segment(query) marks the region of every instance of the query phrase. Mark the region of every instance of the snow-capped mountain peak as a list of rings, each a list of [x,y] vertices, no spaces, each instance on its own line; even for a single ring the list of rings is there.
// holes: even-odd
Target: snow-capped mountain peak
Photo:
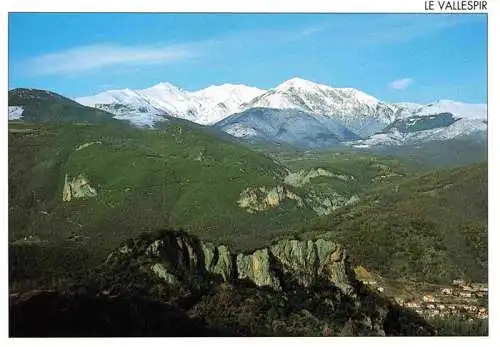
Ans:
[[[278,85],[274,90],[287,93],[314,93],[312,92],[321,93],[336,93],[345,98],[349,98],[358,102],[373,105],[381,102],[378,99],[359,90],[354,88],[336,88],[323,84],[317,83],[297,77],[295,77]]]
[[[109,90],[90,97],[81,97],[75,99],[78,103],[89,106],[101,105],[108,104],[142,104],[146,102],[142,96],[136,92],[127,88],[120,90]]]
[[[323,116],[331,117],[351,131],[363,137],[369,136],[380,130],[393,121],[394,110],[390,106],[367,94],[353,88],[335,88],[325,85],[316,83],[296,77],[282,83],[275,88],[269,90],[245,105],[245,109],[260,107],[278,109],[292,109]]]
[[[155,90],[159,91],[178,92],[182,92],[182,89],[179,88],[170,83],[166,82],[163,82],[156,84],[151,87],[142,90]]]
[[[85,105],[101,108],[113,113],[121,118],[126,119],[128,114],[131,121],[136,124],[144,124],[144,119],[139,118],[155,119],[152,115],[168,115],[193,121],[202,124],[212,124],[230,115],[242,111],[241,105],[265,92],[257,88],[241,85],[225,84],[217,86],[213,85],[207,88],[194,92],[185,91],[167,82],[162,82],[151,87],[139,90],[124,89],[120,90],[112,90],[88,97],[77,98],[76,101]]]
[[[217,100],[217,102],[222,102],[230,100],[235,104],[239,105],[252,99],[264,93],[266,91],[261,89],[241,84],[231,84],[227,83],[220,85],[212,85],[206,88],[191,93],[191,95],[199,98],[206,99]]]
[[[381,103],[381,101],[374,97],[354,88],[338,88],[337,90],[352,99],[358,101],[356,102],[363,103],[369,105],[374,106],[380,103]]]
[[[314,83],[314,82],[297,77],[294,77],[282,83],[275,88],[274,89],[278,91],[287,92],[289,92],[295,90],[299,90],[304,91],[324,88],[329,86]]]
[[[211,85],[201,90],[190,92],[177,87],[167,82],[159,83],[149,88],[138,90],[125,89],[108,91],[89,97],[77,98],[76,101],[88,106],[94,106],[115,114],[118,119],[129,119],[137,125],[152,124],[153,121],[161,121],[165,115],[186,119],[201,124],[212,125],[232,115],[255,109],[267,109],[280,110],[285,112],[268,112],[266,117],[257,121],[269,121],[274,117],[284,117],[287,112],[295,115],[295,119],[302,116],[308,119],[311,124],[334,127],[336,132],[342,127],[346,128],[339,138],[352,137],[367,139],[373,136],[376,143],[383,143],[389,135],[391,142],[417,136],[421,139],[421,130],[443,129],[460,119],[486,121],[487,107],[483,104],[467,104],[450,100],[441,100],[425,105],[413,103],[386,103],[360,90],[353,88],[336,88],[301,78],[295,76],[268,90],[264,90],[246,85],[226,83],[219,85]],[[483,124],[462,122],[454,126],[451,133],[464,132],[467,126],[482,130]],[[252,133],[233,123],[233,128],[246,134]],[[406,134],[408,129],[415,129],[410,135]],[[306,124],[297,120],[297,124]],[[368,141],[367,146],[373,142]]]

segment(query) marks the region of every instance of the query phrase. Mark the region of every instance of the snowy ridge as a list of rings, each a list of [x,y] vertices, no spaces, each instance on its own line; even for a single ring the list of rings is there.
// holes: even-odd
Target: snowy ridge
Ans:
[[[357,148],[367,148],[379,146],[389,146],[410,144],[414,144],[431,141],[444,141],[457,138],[464,138],[470,136],[474,136],[478,138],[482,138],[486,136],[487,132],[487,126],[485,122],[480,120],[463,118],[458,120],[449,126],[413,132],[407,133],[402,133],[396,129],[392,129],[388,132],[376,134],[367,139],[349,142],[348,144]]]
[[[342,141],[360,138],[353,133],[334,120],[329,117],[316,115],[311,113],[306,113],[297,109],[285,109],[285,110],[266,108],[252,108],[231,116],[215,124],[214,126],[236,137],[243,138],[249,140],[263,140],[291,144],[289,145],[305,148],[318,148],[338,146]]]
[[[241,111],[240,105],[265,92],[257,88],[240,85],[225,84],[218,86],[213,86],[194,92],[188,92],[176,87],[169,83],[160,83],[149,88],[138,90],[132,90],[128,89],[107,91],[94,96],[77,98],[74,100],[84,105],[99,108],[115,114],[123,119],[127,119],[128,114],[133,122],[142,116],[147,119],[157,116],[167,115],[185,119],[201,124],[212,124],[234,113]]]
[[[468,104],[460,102],[449,100],[439,100],[439,101],[420,107],[415,113],[422,115],[430,115],[442,113],[447,112],[451,113],[458,117],[463,118],[472,119],[487,120],[487,104]]]
[[[293,109],[333,118],[351,131],[363,137],[372,135],[383,128],[394,120],[394,111],[392,107],[365,93],[353,88],[333,88],[329,86],[315,83],[298,78],[294,78],[284,82],[275,88],[271,89],[244,105],[246,109],[257,107],[262,107],[278,109]]]
[[[141,105],[147,106],[148,102],[138,93],[132,90],[128,89],[121,90],[111,90],[89,97],[81,97],[74,100],[81,104],[89,106],[91,105],[106,104]]]
[[[271,89],[265,90],[240,84],[213,85],[199,91],[189,92],[168,83],[160,83],[149,88],[138,90],[125,89],[121,90],[112,90],[88,97],[76,98],[77,102],[113,113],[117,119],[127,119],[139,126],[152,126],[157,122],[164,121],[168,116],[186,119],[200,124],[218,126],[235,137],[262,137],[304,143],[299,137],[304,137],[316,146],[319,135],[330,139],[324,144],[338,141],[357,141],[348,144],[367,147],[371,146],[392,145],[435,138],[452,138],[461,134],[475,134],[483,130],[487,116],[487,106],[483,104],[469,104],[448,100],[441,100],[425,105],[407,102],[395,103],[387,103],[354,88],[336,88],[295,77],[286,81]],[[260,118],[255,116],[258,112],[245,113],[245,117],[240,117],[236,120],[230,117],[252,110],[261,110]],[[269,129],[270,117],[278,117]],[[286,129],[287,135],[278,134],[279,129]],[[448,114],[446,123],[437,120],[447,118],[442,114]],[[286,119],[293,121],[293,126],[285,123]],[[231,124],[220,122],[231,118]],[[263,113],[262,109],[269,109],[267,113]],[[473,120],[478,122],[465,122],[465,120]],[[405,129],[413,129],[409,134]],[[305,117],[302,121],[298,117]]]

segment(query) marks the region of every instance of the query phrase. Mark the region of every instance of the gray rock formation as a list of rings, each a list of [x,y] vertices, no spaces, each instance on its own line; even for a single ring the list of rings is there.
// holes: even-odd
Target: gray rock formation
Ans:
[[[258,286],[266,286],[278,291],[289,285],[295,284],[305,287],[309,287],[320,281],[326,281],[337,287],[346,294],[352,295],[355,276],[344,249],[334,242],[320,239],[315,241],[282,240],[268,247],[256,250],[249,254],[240,253],[235,255],[224,245],[216,246],[210,243],[204,243],[181,232],[171,232],[160,238],[151,241],[142,248],[141,254],[133,254],[141,257],[145,262],[153,264],[150,268],[154,276],[163,279],[171,285],[176,286],[183,282],[185,278],[196,276],[203,278],[217,277],[226,282],[245,279],[251,281]],[[125,253],[119,250],[115,254],[128,256],[130,252]]]
[[[96,189],[91,186],[89,182],[84,176],[80,174],[80,175],[71,179],[65,174],[65,180],[62,197],[63,201],[68,202],[74,199],[78,199],[90,197],[96,197],[97,193]]]
[[[143,290],[144,283],[152,287],[151,296],[160,295],[161,301],[187,308],[189,316],[203,319],[209,327],[231,332],[239,336],[315,336],[319,333],[325,336],[337,335],[346,336],[423,335],[432,335],[430,328],[420,317],[407,312],[398,305],[390,302],[356,280],[344,248],[330,240],[281,240],[269,246],[246,253],[233,253],[225,246],[204,242],[181,231],[159,231],[128,240],[108,257],[105,270],[112,276],[99,276],[99,280],[108,278],[102,288],[106,290],[111,287],[127,296],[136,284]],[[125,282],[117,286],[116,280],[123,277]]]

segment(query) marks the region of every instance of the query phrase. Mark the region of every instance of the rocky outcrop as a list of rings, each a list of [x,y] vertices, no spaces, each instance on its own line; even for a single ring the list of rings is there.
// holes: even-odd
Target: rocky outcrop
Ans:
[[[260,287],[267,287],[278,290],[294,285],[309,287],[320,281],[325,281],[338,288],[346,294],[352,295],[355,276],[344,249],[334,242],[320,239],[315,241],[282,240],[266,248],[258,249],[251,253],[233,253],[224,245],[216,246],[210,243],[205,243],[182,232],[167,232],[144,244],[140,247],[134,246],[140,251],[130,252],[122,252],[124,248],[130,249],[129,245],[124,245],[108,258],[108,262],[120,257],[140,257],[144,263],[150,264],[149,268],[155,276],[162,279],[170,285],[175,286],[181,285],[186,279],[195,277],[204,278],[214,277],[226,282],[241,280],[248,280]]]
[[[304,170],[300,170],[296,172],[290,172],[284,179],[284,183],[293,186],[297,187],[301,187],[309,183],[313,178],[320,177],[330,177],[338,179],[344,181],[353,181],[356,179],[352,176],[339,173],[334,173],[330,171],[326,170],[322,168],[314,168],[316,169]]]
[[[63,201],[68,202],[74,199],[79,199],[91,197],[96,197],[97,193],[96,189],[91,186],[89,182],[84,176],[80,174],[72,179],[65,175],[65,181],[63,189],[62,198]]]
[[[296,194],[280,185],[278,186],[269,188],[265,187],[254,188],[250,187],[241,192],[239,200],[237,202],[240,207],[245,209],[250,213],[267,210],[271,208],[276,208],[283,200],[288,199],[295,201],[298,207],[303,207],[304,204],[302,198]]]
[[[78,146],[78,147],[74,150],[79,151],[92,145],[97,144],[102,144],[102,142],[100,141],[95,141],[86,143],[83,144]]]
[[[215,247],[211,244],[203,244],[202,249],[204,253],[204,259],[205,267],[206,271],[220,277],[225,281],[231,280],[234,276],[232,255],[228,248],[223,245]]]
[[[281,286],[280,282],[272,268],[272,253],[266,248],[255,251],[252,255],[238,254],[236,257],[238,279],[248,279],[255,283],[258,286],[268,286],[276,290],[280,290]]]
[[[109,255],[105,263],[78,283],[70,285],[74,292],[98,298],[111,298],[133,303],[138,299],[148,299],[154,304],[165,304],[178,309],[210,330],[233,336],[338,336],[433,335],[432,329],[421,317],[389,301],[356,280],[345,251],[341,246],[329,240],[281,240],[269,246],[246,253],[233,253],[225,246],[204,242],[181,231],[160,231],[142,234],[125,242]],[[149,317],[142,317],[143,321],[150,325]]]
[[[308,193],[305,199],[306,204],[319,216],[324,216],[328,215],[332,213],[336,210],[344,206],[353,204],[359,201],[361,199],[356,195],[350,196],[350,197],[341,195],[334,191],[326,192],[318,192],[312,191]]]
[[[320,191],[312,190],[302,196],[302,197],[282,185],[270,188],[266,187],[258,187],[260,188],[251,187],[247,188],[241,192],[237,204],[248,212],[253,213],[265,211],[277,207],[284,201],[288,199],[295,202],[296,206],[300,208],[308,208],[315,212],[319,216],[329,215],[340,207],[356,203],[360,200],[357,195],[347,196],[338,193],[331,189],[324,190]],[[336,177],[333,173],[327,175],[328,171],[321,169],[317,171],[312,170],[310,174],[292,176],[289,174],[285,179],[285,183],[297,187],[302,186],[313,177],[325,176]],[[350,180],[346,176],[345,180]]]

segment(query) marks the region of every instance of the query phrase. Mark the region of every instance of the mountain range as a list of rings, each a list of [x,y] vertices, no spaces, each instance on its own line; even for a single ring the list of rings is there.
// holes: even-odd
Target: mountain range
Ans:
[[[369,148],[420,144],[424,142],[458,139],[485,141],[487,130],[487,104],[470,104],[448,100],[441,100],[425,105],[414,103],[395,103],[385,102],[354,88],[335,88],[298,78],[292,78],[269,90],[265,90],[241,84],[223,84],[192,92],[186,91],[167,83],[161,83],[146,89],[136,90],[127,89],[106,91],[93,96],[74,98],[76,102],[85,106],[97,108],[117,119],[130,121],[134,125],[142,127],[153,127],[172,117],[184,119],[203,125],[214,127],[242,140],[279,142],[302,148],[329,148],[341,146],[360,148]],[[9,101],[9,119],[23,118],[22,106]]]
[[[442,101],[430,105],[389,104],[373,100],[361,92],[309,85],[297,79],[241,103],[233,94],[218,88],[192,93],[164,85],[172,94],[159,93],[154,103],[136,91],[101,96],[97,109],[50,91],[34,89],[9,90],[8,164],[9,182],[9,291],[12,336],[124,335],[213,334],[244,336],[281,335],[415,335],[434,331],[434,325],[402,305],[407,298],[421,297],[430,283],[436,289],[458,278],[476,282],[487,280],[487,154],[485,150],[486,107]],[[208,117],[201,108],[223,112],[205,125],[196,112]],[[380,154],[383,143],[365,144],[385,136],[395,143]],[[186,97],[183,102],[171,103],[177,90]],[[191,120],[181,119],[190,103]],[[178,113],[164,111],[165,105],[175,105]],[[362,284],[363,279],[374,278],[377,282]],[[469,335],[480,332],[466,327]],[[484,321],[470,323],[485,327]]]

